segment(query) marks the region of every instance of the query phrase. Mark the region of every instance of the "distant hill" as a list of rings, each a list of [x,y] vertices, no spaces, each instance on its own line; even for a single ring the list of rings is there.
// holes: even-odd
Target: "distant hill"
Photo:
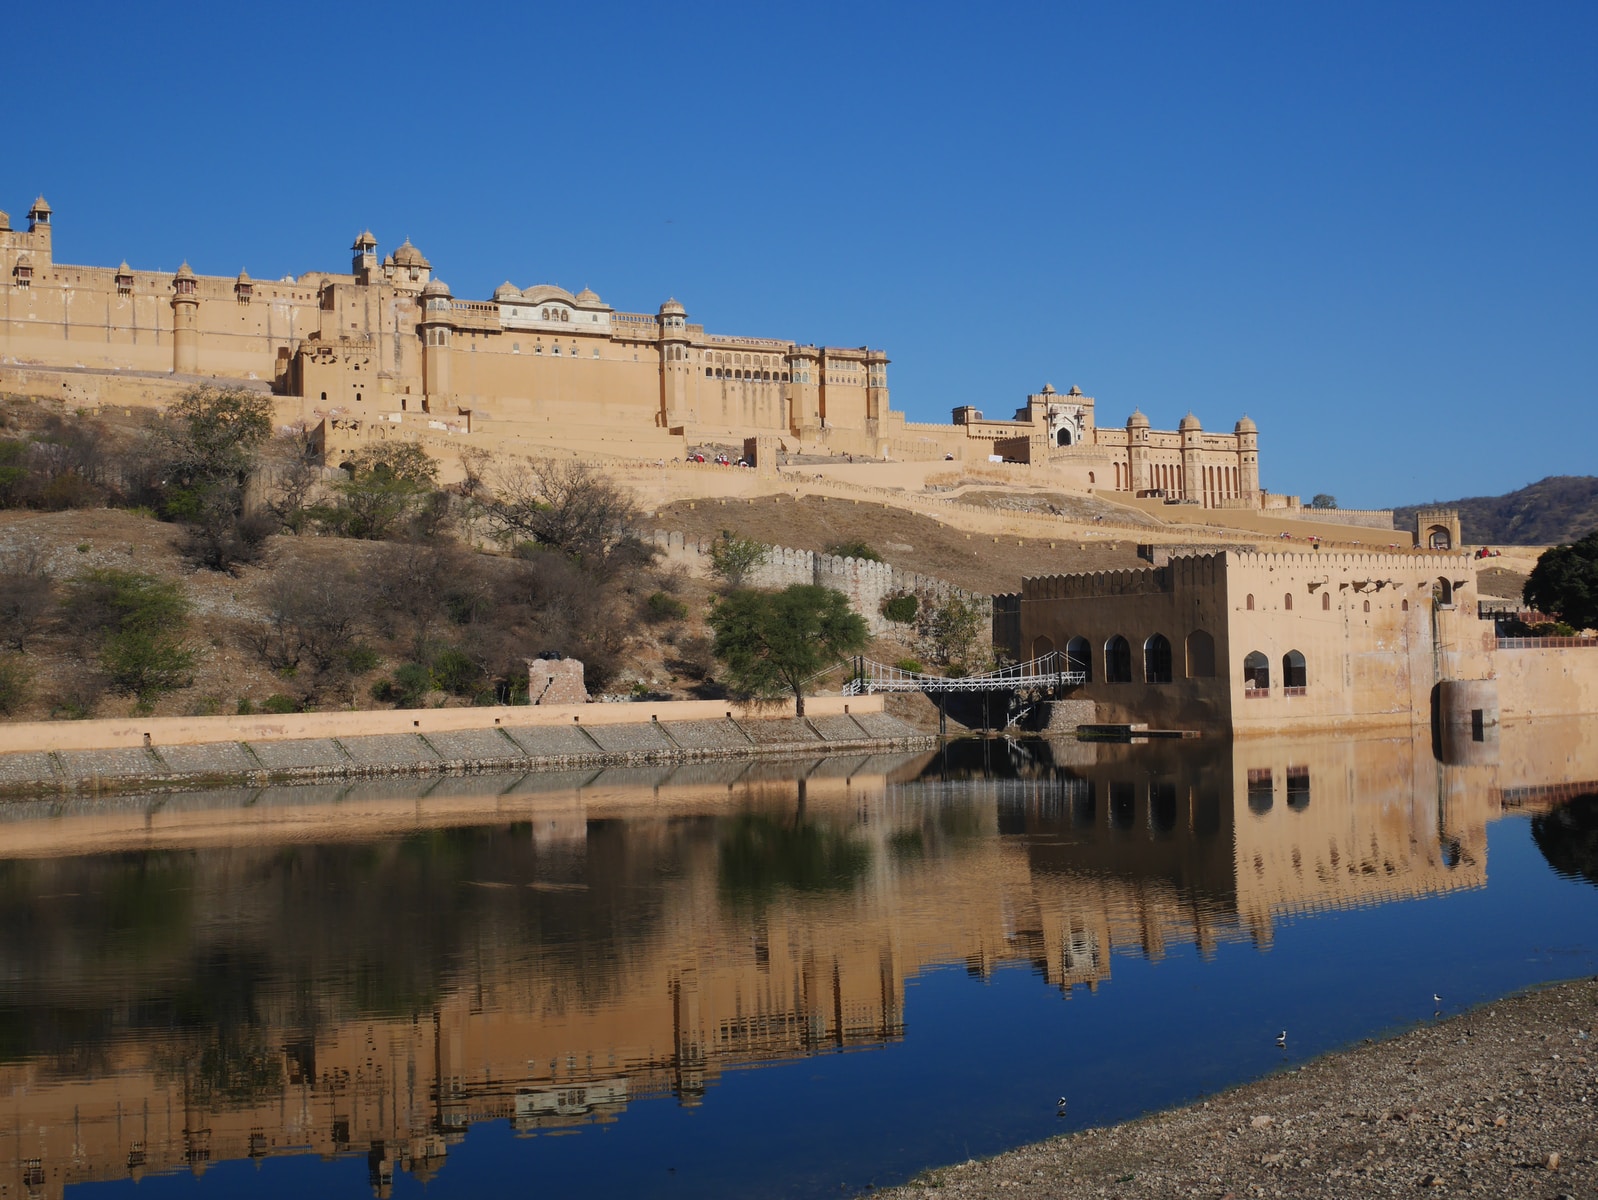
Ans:
[[[1394,507],[1396,528],[1413,529],[1416,510],[1423,507],[1456,508],[1460,512],[1462,541],[1471,545],[1541,545],[1573,542],[1598,527],[1598,476],[1551,476],[1506,495],[1438,501],[1431,504]]]

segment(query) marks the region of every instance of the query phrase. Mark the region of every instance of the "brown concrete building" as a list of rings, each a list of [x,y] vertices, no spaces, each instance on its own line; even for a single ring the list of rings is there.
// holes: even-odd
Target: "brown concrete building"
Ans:
[[[445,461],[467,447],[527,455],[562,449],[641,460],[681,457],[690,444],[770,438],[780,450],[902,460],[1001,459],[1050,467],[1082,489],[1153,495],[1213,507],[1260,507],[1257,430],[1246,417],[1229,434],[1206,434],[1191,414],[1176,432],[1153,431],[1139,412],[1123,428],[1098,429],[1091,397],[1044,388],[1009,420],[988,420],[964,405],[949,425],[912,423],[890,406],[887,353],[867,347],[819,347],[788,339],[711,334],[674,298],[645,313],[617,310],[588,288],[574,293],[552,284],[500,285],[488,299],[458,299],[409,240],[383,256],[370,230],[356,236],[347,272],[318,270],[278,280],[198,275],[185,263],[173,273],[57,262],[52,208],[41,197],[29,208],[25,231],[0,212],[0,391],[57,396],[73,406],[162,405],[198,381],[255,387],[279,397],[281,419],[316,426],[331,461],[364,444],[394,438],[417,441]]]

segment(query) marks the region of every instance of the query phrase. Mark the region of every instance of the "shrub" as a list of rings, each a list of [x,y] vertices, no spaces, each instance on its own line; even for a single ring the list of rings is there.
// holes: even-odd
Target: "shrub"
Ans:
[[[147,711],[162,694],[190,685],[198,654],[184,640],[189,604],[178,585],[146,574],[103,567],[83,573],[72,580],[67,605],[68,618],[81,631],[99,640],[100,662],[112,687],[135,697],[140,711]]]
[[[374,669],[379,663],[381,657],[374,648],[364,643],[358,642],[348,645],[342,652],[343,662],[350,672],[358,674]]]
[[[294,698],[281,693],[275,693],[267,698],[262,705],[262,711],[269,714],[278,715],[288,714],[301,711],[301,704]]]
[[[656,591],[648,596],[644,606],[644,618],[652,624],[684,620],[688,614],[687,606],[683,601],[662,591]]]
[[[375,699],[392,703],[401,708],[419,707],[423,699],[433,688],[433,675],[426,665],[414,662],[405,664],[395,671],[393,679],[380,680],[372,686],[371,693]]]
[[[736,536],[724,530],[710,548],[711,571],[731,589],[736,589],[744,586],[750,575],[764,563],[769,554],[770,548],[754,539]]]
[[[898,659],[894,665],[901,670],[917,674],[922,674],[925,670],[924,664],[915,658],[907,658]]]
[[[880,611],[885,618],[898,624],[909,624],[914,622],[920,607],[918,598],[912,593],[897,593],[884,598]]]
[[[254,704],[248,697],[241,697],[238,702],[237,707],[237,715],[242,716],[247,716],[254,715],[256,711]]]
[[[861,540],[852,540],[831,545],[826,548],[825,554],[836,557],[851,558],[864,561],[877,562],[883,562],[882,557],[868,544]]]
[[[32,691],[32,672],[21,654],[0,654],[0,714],[10,716],[27,703]]]
[[[431,679],[440,689],[458,696],[469,696],[479,690],[484,678],[484,672],[478,663],[459,649],[449,648],[439,653],[432,661]]]

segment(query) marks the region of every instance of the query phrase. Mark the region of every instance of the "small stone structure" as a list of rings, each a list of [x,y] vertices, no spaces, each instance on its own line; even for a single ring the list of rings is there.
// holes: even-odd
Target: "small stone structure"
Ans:
[[[562,705],[587,703],[589,698],[585,687],[583,662],[569,658],[542,658],[528,659],[529,677],[529,705]]]
[[[1431,550],[1456,550],[1462,545],[1461,524],[1457,510],[1440,508],[1416,510],[1415,547]]]

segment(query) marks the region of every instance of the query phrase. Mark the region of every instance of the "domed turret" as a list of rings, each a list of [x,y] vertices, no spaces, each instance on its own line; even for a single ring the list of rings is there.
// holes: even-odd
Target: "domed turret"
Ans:
[[[1182,418],[1179,424],[1179,430],[1184,433],[1191,432],[1199,432],[1202,428],[1200,421],[1191,411],[1187,415]]]
[[[1043,386],[1039,394],[1044,395],[1053,395],[1057,393],[1051,382],[1046,382]]]
[[[492,298],[496,301],[519,301],[522,297],[522,292],[507,280],[495,289]]]
[[[422,290],[421,294],[424,300],[435,299],[450,299],[452,294],[447,284],[440,279],[435,278],[429,281]]]
[[[1257,427],[1254,421],[1245,414],[1235,423],[1234,432],[1238,434],[1251,433],[1258,433]]]
[[[580,305],[589,306],[599,306],[603,303],[599,295],[590,289],[586,287],[575,296],[575,302]]]
[[[1073,384],[1067,393],[1067,395],[1075,397],[1083,395],[1083,394],[1079,386]]]
[[[1127,421],[1127,429],[1148,429],[1150,425],[1149,419],[1139,410],[1135,409]]]
[[[397,267],[407,268],[430,269],[431,264],[413,244],[408,238],[393,253],[393,261]]]
[[[683,305],[672,297],[661,305],[658,311],[660,316],[679,316],[686,317],[686,311]]]

